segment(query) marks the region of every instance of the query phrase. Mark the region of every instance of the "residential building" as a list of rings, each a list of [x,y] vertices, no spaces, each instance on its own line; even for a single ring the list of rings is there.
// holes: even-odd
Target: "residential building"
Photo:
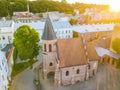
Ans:
[[[110,47],[111,39],[114,26],[114,24],[94,24],[96,25],[92,24],[94,25],[79,25],[73,26],[73,30],[77,32],[78,32],[78,36],[80,33],[80,38],[81,36],[82,35],[86,43],[87,42],[92,43],[93,44],[104,48],[108,48],[109,50]]]
[[[2,50],[2,52],[4,52],[7,60],[8,70],[8,80],[11,81],[11,77],[13,64],[13,53],[14,49],[12,44],[7,44],[6,47],[5,46]]]
[[[8,44],[11,44],[13,40],[14,26],[14,22],[10,20],[8,21],[0,21],[0,49],[4,47]]]
[[[56,34],[57,38],[64,39],[68,38],[72,38],[73,36],[73,31],[72,27],[68,21],[53,21],[52,24]],[[37,21],[35,22],[28,23],[24,23],[18,22],[20,23],[15,23],[15,29],[14,30],[16,31],[18,27],[22,26],[23,25],[29,25],[31,27],[36,29],[37,31],[38,33],[39,31],[40,39],[40,45],[42,42],[41,36],[42,37],[45,24],[45,22],[41,21]]]
[[[8,90],[8,72],[9,74],[8,67],[7,60],[4,52],[0,51],[0,90]]]
[[[17,23],[19,22],[24,23],[29,23],[33,21],[37,21],[41,19],[40,18],[39,16],[34,14],[29,11],[29,5],[27,3],[27,11],[23,12],[13,12],[13,18],[12,16],[13,20]]]
[[[49,74],[54,73],[54,83],[57,85],[64,85],[73,84],[77,82],[88,80],[90,75],[90,72],[92,72],[92,74],[96,74],[98,66],[98,59],[95,49],[93,50],[93,55],[95,52],[95,55],[91,56],[90,52],[91,48],[90,49],[87,49],[86,45],[84,45],[85,41],[84,43],[85,40],[83,40],[82,36],[78,38],[62,39],[60,39],[56,37],[56,32],[55,34],[54,29],[50,20],[49,15],[46,20],[44,31],[42,36],[42,40],[43,58],[43,67],[44,79],[45,79],[49,78]],[[90,62],[89,60],[90,58]]]
[[[49,12],[43,13],[43,18],[46,18],[48,13],[50,18],[52,21],[69,21],[71,19],[72,15],[73,14],[68,14],[57,12],[59,11],[55,11],[53,12]]]

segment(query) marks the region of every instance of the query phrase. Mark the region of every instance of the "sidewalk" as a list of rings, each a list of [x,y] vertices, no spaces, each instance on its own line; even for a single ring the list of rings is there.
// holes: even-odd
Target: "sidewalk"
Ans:
[[[34,78],[35,76],[33,71],[29,69],[27,69],[24,71],[16,77],[15,77],[14,81],[14,85],[13,90],[36,90],[36,87],[33,82],[34,80]]]

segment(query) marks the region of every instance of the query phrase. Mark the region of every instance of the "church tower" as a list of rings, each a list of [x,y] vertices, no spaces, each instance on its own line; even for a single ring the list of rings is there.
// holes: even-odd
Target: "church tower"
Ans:
[[[56,61],[57,56],[56,58],[57,54],[56,56],[56,46],[57,38],[55,33],[50,19],[48,15],[46,19],[43,35],[42,38],[42,43],[43,57],[43,68],[44,78],[47,79],[48,78],[48,74],[52,72],[53,73],[55,73],[55,68],[57,59]]]

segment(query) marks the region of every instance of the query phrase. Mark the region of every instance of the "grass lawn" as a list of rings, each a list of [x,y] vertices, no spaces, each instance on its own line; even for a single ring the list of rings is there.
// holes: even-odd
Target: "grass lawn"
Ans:
[[[11,77],[13,78],[21,72],[28,68],[29,66],[33,66],[31,65],[37,61],[38,60],[31,60],[27,62],[18,63],[14,64],[12,73]]]

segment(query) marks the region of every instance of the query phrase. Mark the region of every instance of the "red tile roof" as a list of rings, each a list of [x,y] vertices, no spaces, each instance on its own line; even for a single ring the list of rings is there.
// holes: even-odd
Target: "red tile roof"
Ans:
[[[87,44],[86,46],[86,50],[88,54],[87,57],[90,61],[99,60],[99,57],[96,51],[94,46],[91,44]]]
[[[83,65],[87,63],[85,52],[85,51],[82,39],[80,38],[74,38],[72,39],[58,39],[58,52],[60,60],[60,67],[73,66],[82,64]]]

